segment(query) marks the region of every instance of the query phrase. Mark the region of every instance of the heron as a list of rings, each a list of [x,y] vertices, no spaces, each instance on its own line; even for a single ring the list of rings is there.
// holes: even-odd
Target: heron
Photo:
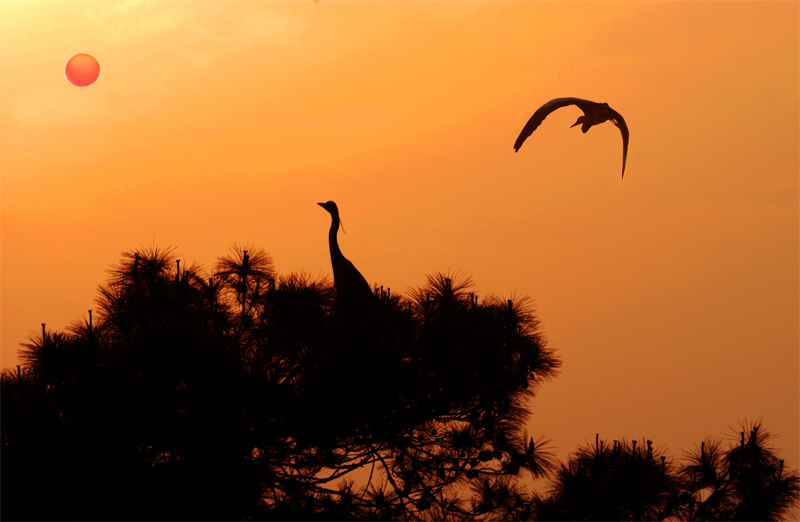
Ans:
[[[554,98],[540,107],[535,112],[523,128],[514,145],[515,153],[519,150],[526,138],[532,134],[549,114],[557,109],[570,105],[576,105],[584,112],[571,127],[582,124],[581,130],[584,134],[593,126],[610,120],[615,126],[619,128],[622,136],[623,146],[622,179],[624,175],[629,138],[629,132],[623,117],[606,103],[599,103],[574,97]]]
[[[366,307],[372,304],[374,297],[371,287],[363,276],[349,260],[344,257],[339,247],[337,237],[338,230],[341,224],[338,207],[334,201],[329,201],[318,204],[331,214],[332,220],[329,232],[329,246],[334,278],[334,284],[338,297],[344,308],[350,311],[364,311]]]

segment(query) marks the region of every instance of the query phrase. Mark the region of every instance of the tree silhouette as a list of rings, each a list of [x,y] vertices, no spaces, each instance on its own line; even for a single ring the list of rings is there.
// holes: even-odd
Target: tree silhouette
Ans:
[[[677,480],[670,463],[661,450],[654,448],[650,439],[637,445],[637,441],[615,440],[611,443],[601,440],[598,435],[593,446],[579,448],[566,464],[562,464],[556,472],[549,497],[537,497],[537,516],[544,520],[661,520],[670,515],[672,510],[669,500],[674,493]]]
[[[259,302],[258,297],[271,288],[275,283],[275,275],[271,257],[261,248],[248,247],[249,250],[235,244],[231,249],[232,255],[222,257],[217,264],[215,276],[222,282],[222,289],[230,294],[229,298],[233,297],[240,307],[239,322],[240,334],[249,328],[249,324],[255,312],[255,308]]]
[[[527,503],[513,481],[524,469],[541,478],[553,464],[542,440],[535,442],[521,430],[527,417],[526,404],[541,382],[553,376],[560,364],[538,331],[538,324],[526,300],[479,299],[467,291],[471,281],[461,276],[434,275],[408,298],[376,288],[376,314],[368,326],[347,319],[329,282],[303,274],[277,275],[263,249],[235,247],[209,277],[197,266],[182,267],[171,250],[128,251],[99,291],[97,318],[74,324],[65,332],[44,331],[22,347],[20,368],[2,375],[3,517],[38,519],[215,519],[468,518],[507,513]],[[356,485],[347,474],[358,469],[369,470],[369,478]]]
[[[796,471],[787,470],[769,443],[772,437],[757,424],[743,425],[740,440],[725,450],[718,439],[706,439],[696,450],[688,451],[678,463],[646,440],[637,446],[637,441],[614,441],[611,445],[597,437],[594,445],[580,448],[557,470],[548,496],[535,496],[535,517],[546,520],[779,520],[797,506],[800,495],[800,477]]]
[[[708,439],[694,450],[687,452],[684,465],[680,471],[681,481],[680,506],[677,514],[684,520],[777,520],[791,508],[796,508],[800,495],[800,477],[796,470],[787,470],[770,442],[774,437],[758,423],[743,423],[737,437],[725,449],[719,439]]]
[[[460,274],[435,274],[405,296],[376,287],[369,321],[344,311],[331,282],[302,273],[277,274],[265,250],[235,246],[208,275],[198,266],[182,266],[172,250],[127,251],[99,290],[97,312],[57,333],[45,327],[22,346],[19,366],[0,375],[2,426],[2,519],[181,519],[230,520],[234,519],[581,520],[769,520],[785,516],[798,502],[799,473],[785,468],[760,424],[744,425],[728,448],[709,438],[677,461],[647,440],[602,441],[578,449],[565,464],[556,465],[547,440],[524,432],[529,402],[543,382],[556,374],[561,362],[547,346],[528,299],[477,298],[469,278]],[[550,489],[545,495],[528,493],[523,480],[550,478]]]

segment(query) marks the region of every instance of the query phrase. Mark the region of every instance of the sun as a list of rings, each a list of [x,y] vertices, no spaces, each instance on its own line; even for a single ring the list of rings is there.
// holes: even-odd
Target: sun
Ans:
[[[90,85],[96,81],[100,72],[100,67],[98,62],[92,55],[81,53],[73,56],[68,62],[66,66],[66,76],[71,83],[77,86],[84,87]]]

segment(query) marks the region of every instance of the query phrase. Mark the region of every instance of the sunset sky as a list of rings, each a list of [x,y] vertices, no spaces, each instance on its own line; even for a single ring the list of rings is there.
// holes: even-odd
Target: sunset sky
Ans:
[[[236,243],[265,247],[280,273],[332,274],[326,236],[331,217],[315,203],[335,200],[348,234],[340,234],[341,249],[371,283],[404,292],[437,271],[469,274],[479,295],[531,296],[549,343],[564,361],[561,375],[544,385],[533,403],[530,431],[551,438],[561,458],[598,434],[607,439],[648,437],[674,455],[709,436],[727,436],[740,420],[762,420],[793,469],[800,464],[800,2],[420,2],[10,1],[0,2],[0,299],[2,367],[16,366],[18,345],[46,325],[60,331],[95,307],[96,290],[124,251],[148,246],[175,247],[182,260],[210,268]],[[631,134],[625,180],[620,181],[621,143],[619,130],[607,122],[584,133],[569,127],[582,112],[574,106],[557,110],[514,154],[514,140],[535,109],[550,99],[566,95],[608,103],[625,117]],[[76,53],[89,53],[100,62],[100,78],[88,87],[76,87],[65,78],[65,64]]]

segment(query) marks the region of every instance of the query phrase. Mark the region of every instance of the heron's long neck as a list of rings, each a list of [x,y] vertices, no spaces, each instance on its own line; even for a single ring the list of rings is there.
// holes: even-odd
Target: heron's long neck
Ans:
[[[333,259],[338,257],[339,258],[343,257],[338,245],[337,237],[337,233],[340,225],[340,219],[337,215],[332,214],[332,221],[331,226],[329,232],[329,245],[331,257]]]

